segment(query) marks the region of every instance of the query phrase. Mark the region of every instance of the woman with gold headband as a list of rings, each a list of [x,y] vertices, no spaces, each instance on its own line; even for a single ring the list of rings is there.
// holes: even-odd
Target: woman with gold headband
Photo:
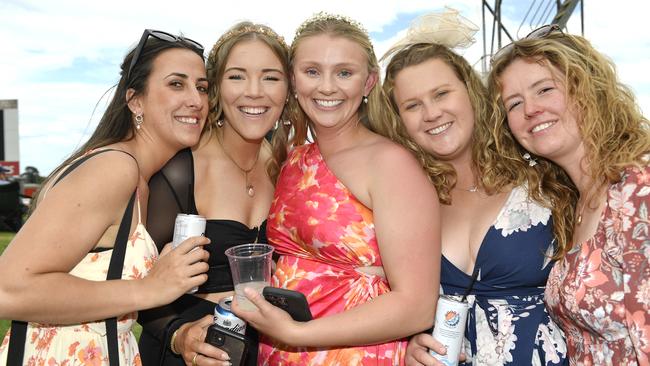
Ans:
[[[384,89],[401,120],[400,124],[386,127],[394,138],[412,151],[423,163],[440,195],[442,224],[442,246],[441,283],[444,295],[459,296],[468,293],[469,311],[464,345],[466,365],[566,365],[566,349],[562,332],[549,317],[544,304],[544,286],[553,264],[552,253],[566,243],[568,225],[562,214],[574,198],[570,190],[556,191],[549,189],[560,182],[554,176],[536,168],[534,164],[520,159],[504,159],[497,153],[490,131],[491,107],[486,89],[477,73],[466,60],[451,49],[471,45],[477,27],[454,10],[450,9],[443,12],[424,15],[413,22],[406,38],[391,48],[383,58],[390,58],[386,71]],[[407,352],[407,365],[442,365],[426,351],[445,352],[444,347],[429,332],[412,337]]]
[[[314,321],[294,322],[286,312],[270,304],[252,290],[245,293],[260,311],[243,311],[236,302],[232,305],[235,313],[262,332],[259,365],[403,365],[407,336],[432,326],[437,295],[440,253],[439,248],[438,199],[421,166],[408,151],[376,132],[376,126],[395,118],[378,83],[379,66],[367,33],[357,23],[345,17],[321,13],[305,22],[298,30],[291,47],[292,85],[301,108],[291,121],[297,125],[310,126],[315,137],[315,143],[297,147],[290,153],[279,177],[268,223],[268,239],[280,255],[272,285],[302,292],[307,298]]]
[[[234,26],[215,43],[207,60],[210,111],[207,126],[198,145],[180,152],[151,180],[150,211],[148,226],[153,237],[158,245],[171,241],[176,213],[200,214],[208,219],[205,234],[212,242],[204,248],[210,253],[208,279],[194,294],[186,294],[168,306],[142,314],[143,332],[140,339],[143,363],[147,365],[228,364],[229,356],[222,351],[204,342],[207,327],[212,324],[215,305],[222,298],[233,294],[233,284],[225,250],[234,245],[256,242],[266,243],[266,221],[280,164],[286,156],[287,142],[292,126],[286,117],[289,83],[288,48],[281,37],[264,25],[243,22]],[[256,337],[253,327],[248,327],[246,336],[250,339],[252,346],[247,358],[247,364],[256,364]],[[265,135],[277,125],[271,145],[265,139]],[[306,133],[297,128],[292,135],[299,137]]]
[[[583,37],[565,34],[555,25],[547,25],[499,51],[493,60],[493,68],[489,77],[489,87],[494,107],[494,138],[499,152],[508,160],[525,153],[535,156],[538,163],[535,169],[557,170],[571,179],[568,184],[579,197],[577,204],[562,212],[573,227],[571,240],[557,253],[560,259],[551,272],[546,290],[546,303],[551,315],[566,332],[569,359],[572,365],[650,365],[650,248],[648,210],[650,203],[650,168],[648,162],[650,150],[650,123],[641,113],[632,92],[618,81],[614,65]]]

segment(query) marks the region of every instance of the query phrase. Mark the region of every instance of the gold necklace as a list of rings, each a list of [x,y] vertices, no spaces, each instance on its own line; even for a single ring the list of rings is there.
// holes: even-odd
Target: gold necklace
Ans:
[[[217,131],[217,138],[221,146],[224,153],[236,167],[244,173],[246,186],[245,185],[247,195],[250,197],[254,197],[255,193],[254,186],[249,180],[248,175],[253,169],[256,165],[259,158],[261,147],[261,145],[259,149],[256,156],[255,160],[252,165],[249,169],[243,169],[232,157],[228,152],[225,147],[222,141],[220,134]]]
[[[593,189],[593,188],[589,191],[582,204],[578,214],[576,218],[576,226],[578,226],[582,223],[584,210],[588,206],[589,202],[600,190],[600,186],[594,190]]]

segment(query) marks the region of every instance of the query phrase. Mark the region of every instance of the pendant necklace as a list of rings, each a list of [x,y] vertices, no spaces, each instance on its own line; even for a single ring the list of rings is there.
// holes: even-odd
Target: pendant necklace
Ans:
[[[256,165],[259,158],[261,147],[261,145],[259,149],[256,156],[255,160],[251,166],[251,167],[247,169],[243,169],[232,157],[228,152],[225,147],[222,141],[221,136],[217,132],[217,138],[219,142],[224,153],[235,166],[244,173],[245,176],[246,192],[249,197],[254,197],[255,191],[253,184],[249,180],[249,174],[253,169]]]
[[[478,192],[478,188],[475,184],[474,186],[472,186],[468,188],[467,189],[458,187],[458,189],[469,192]]]
[[[594,190],[590,190],[587,195],[583,203],[582,204],[578,214],[576,217],[576,226],[578,226],[582,223],[584,210],[585,210],[586,206],[588,206],[589,202],[600,190],[600,186]]]

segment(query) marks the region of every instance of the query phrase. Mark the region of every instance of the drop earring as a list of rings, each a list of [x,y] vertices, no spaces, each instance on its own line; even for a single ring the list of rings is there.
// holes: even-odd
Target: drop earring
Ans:
[[[224,124],[224,120],[220,119],[216,121],[216,126],[220,128],[223,127]]]
[[[367,96],[363,96],[363,101],[366,105],[368,102],[368,97]]]
[[[532,167],[533,167],[538,164],[536,160],[527,152],[522,156],[525,161],[527,161],[529,166]]]
[[[140,113],[135,116],[135,126],[137,130],[140,130],[143,123],[143,115]]]

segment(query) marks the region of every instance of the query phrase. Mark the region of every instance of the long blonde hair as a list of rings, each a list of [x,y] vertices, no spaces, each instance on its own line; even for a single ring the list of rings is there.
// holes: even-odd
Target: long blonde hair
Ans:
[[[507,124],[507,115],[502,101],[500,76],[515,59],[530,59],[548,67],[555,67],[562,73],[568,99],[578,118],[578,127],[586,153],[585,158],[589,165],[588,175],[594,178],[602,177],[602,183],[614,183],[620,181],[623,170],[631,165],[644,165],[643,156],[650,151],[650,126],[647,119],[642,115],[632,92],[618,80],[614,64],[602,54],[595,50],[587,40],[582,37],[555,32],[540,39],[525,39],[516,42],[493,61],[493,68],[487,80],[493,106],[494,134],[498,151],[506,158],[513,159],[526,151],[514,138]],[[554,190],[558,199],[553,203],[562,213],[553,220],[564,220],[570,239],[575,218],[575,206],[578,195],[575,185],[557,164],[538,156],[539,165],[535,167],[542,175],[540,185],[547,190]],[[545,176],[551,176],[559,178],[550,185]],[[559,251],[558,256],[562,256],[571,246],[565,246]]]

